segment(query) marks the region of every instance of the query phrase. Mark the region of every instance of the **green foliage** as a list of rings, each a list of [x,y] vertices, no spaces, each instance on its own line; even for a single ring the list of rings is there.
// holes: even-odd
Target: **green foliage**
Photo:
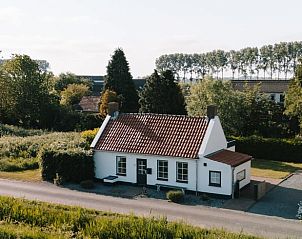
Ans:
[[[0,137],[0,171],[20,171],[28,169],[33,169],[38,168],[39,164],[38,156],[41,150],[45,148],[56,150],[67,150],[80,148],[84,148],[87,144],[81,138],[79,133],[50,133],[48,134],[40,135],[24,137]]]
[[[132,76],[129,71],[129,66],[124,53],[122,49],[118,48],[115,51],[107,67],[107,75],[105,81],[104,90],[110,90],[116,92],[120,100],[121,100],[120,109],[123,112],[138,112],[138,95],[133,81]]]
[[[301,154],[302,156],[302,140],[298,139],[291,139],[269,138],[265,138],[257,136],[251,136],[249,137],[233,137],[236,141],[236,151],[244,153],[251,155],[255,158],[278,161],[287,162],[301,163],[302,161]]]
[[[74,207],[61,206],[38,202],[6,197],[0,197],[0,220],[6,222],[2,228],[0,225],[0,232],[4,230],[12,235],[17,232],[10,230],[12,223],[22,225],[24,232],[31,233],[26,229],[32,226],[32,233],[39,227],[41,238],[53,238],[51,237],[42,237],[43,233],[47,234],[50,230],[54,234],[58,234],[59,238],[108,238],[131,239],[141,238],[142,239],[152,239],[163,238],[161,239],[182,238],[190,239],[197,238],[203,238],[214,239],[218,238],[233,239],[256,239],[256,237],[242,234],[229,233],[223,230],[213,229],[205,229],[188,225],[183,223],[168,222],[166,218],[149,218],[121,215],[110,213],[106,213]],[[31,238],[40,238],[38,237],[28,237]]]
[[[85,143],[86,141],[87,148],[89,148],[99,129],[100,128],[96,128],[92,130],[88,130],[81,132],[81,136],[84,141]]]
[[[89,88],[87,85],[81,84],[69,84],[65,89],[61,91],[60,96],[61,94],[61,99],[60,104],[67,106],[71,106],[77,104],[81,101],[82,97],[89,94],[90,93]]]
[[[172,191],[168,191],[166,195],[167,199],[168,199],[173,202],[177,202],[175,203],[181,202],[184,198],[184,193],[182,191],[178,190],[170,190]]]
[[[285,113],[290,116],[292,117],[296,117],[299,119],[300,125],[300,133],[302,133],[302,59],[300,65],[298,65],[295,74],[295,78],[291,80],[291,82],[287,92],[286,93],[285,101],[286,109]]]
[[[259,85],[252,88],[245,87],[244,91],[242,92],[234,90],[230,81],[219,81],[208,78],[210,79],[205,79],[191,87],[191,93],[187,98],[187,106],[188,114],[194,116],[205,116],[206,112],[207,106],[213,104],[218,107],[218,115],[221,121],[226,134],[229,135],[249,135],[256,134],[268,137],[287,137],[295,134],[295,127],[291,125],[293,123],[283,113],[283,106],[270,100],[264,95],[260,93]]]
[[[41,71],[38,64],[28,56],[24,55],[14,55],[12,59],[5,62],[0,66],[0,120],[9,123],[26,127],[41,127],[45,125],[48,120],[49,112],[49,105],[52,104],[53,99],[48,90],[48,81],[51,76],[48,72]]]
[[[184,54],[180,53],[163,55],[156,59],[156,69],[160,71],[166,70],[170,70],[174,73],[178,80],[182,79],[192,81],[194,76],[196,80],[203,79],[205,75],[209,75],[224,78],[224,71],[229,69],[232,73],[232,79],[235,79],[235,73],[238,79],[242,77],[247,80],[248,75],[251,79],[256,77],[258,79],[261,72],[265,80],[268,72],[271,80],[275,76],[278,80],[281,74],[283,73],[287,80],[288,73],[295,71],[299,56],[302,57],[302,41],[296,41],[294,42],[282,42],[272,45],[265,45],[258,49],[257,47],[247,47],[237,51],[233,50],[226,52],[222,50],[213,50],[213,51],[200,54]]]
[[[106,116],[108,113],[108,103],[112,102],[116,102],[120,103],[120,100],[117,95],[116,92],[112,91],[107,89],[107,90],[104,91],[101,96],[100,109],[100,113],[102,117],[106,117]]]
[[[182,115],[186,114],[185,103],[183,94],[179,85],[175,83],[175,80],[172,71],[166,71],[159,75],[156,70],[150,77],[148,77],[145,85],[143,89],[140,93],[140,98],[139,102],[141,107],[140,106],[140,111],[150,113],[171,114],[175,114]]]
[[[60,176],[64,181],[69,182],[81,182],[81,181],[94,178],[94,162],[92,156],[89,152],[80,149],[66,150],[60,150],[44,149],[40,154],[42,172],[42,176],[43,180],[51,181]]]
[[[5,136],[15,136],[24,137],[28,136],[41,135],[46,133],[46,131],[41,130],[25,129],[20,127],[3,124],[0,123],[0,137]]]
[[[54,88],[57,92],[61,92],[62,91],[68,87],[68,85],[75,84],[82,84],[86,85],[89,89],[89,91],[92,87],[92,82],[87,79],[81,78],[72,73],[68,72],[66,73],[62,73],[55,79]]]

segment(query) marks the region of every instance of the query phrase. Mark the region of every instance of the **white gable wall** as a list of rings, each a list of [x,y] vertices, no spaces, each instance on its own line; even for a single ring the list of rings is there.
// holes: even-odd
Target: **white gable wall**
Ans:
[[[207,130],[204,137],[203,142],[199,151],[199,157],[201,158],[206,155],[210,154],[219,150],[227,148],[227,141],[221,124],[218,116],[215,116],[215,118],[210,120]]]

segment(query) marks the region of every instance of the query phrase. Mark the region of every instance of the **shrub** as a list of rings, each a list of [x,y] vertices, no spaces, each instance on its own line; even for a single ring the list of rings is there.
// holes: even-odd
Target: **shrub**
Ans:
[[[41,135],[47,133],[47,132],[43,130],[25,129],[20,127],[3,124],[0,123],[0,137],[7,136],[13,136],[24,137],[28,136]]]
[[[269,138],[265,138],[257,136],[252,136],[248,137],[231,137],[236,140],[236,151],[244,153],[251,155],[255,158],[278,161],[287,162],[302,163],[302,140],[298,139],[289,139]]]
[[[298,204],[298,211],[296,217],[300,220],[302,220],[302,202],[301,200]]]
[[[100,128],[96,128],[92,130],[88,130],[81,132],[81,138],[85,141],[87,149],[88,148],[89,148],[98,131],[99,129]]]
[[[178,202],[182,201],[184,197],[184,193],[182,191],[178,190],[170,190],[172,191],[168,191],[166,195],[168,197],[166,198],[173,202]]]
[[[94,186],[94,184],[92,180],[83,180],[85,181],[81,181],[80,186],[85,189],[92,189]]]
[[[55,178],[57,174],[65,180],[71,182],[79,182],[85,180],[94,178],[94,164],[92,156],[90,152],[81,149],[67,150],[56,150],[46,149],[41,152],[40,156],[42,171],[42,176],[43,180],[51,181]]]

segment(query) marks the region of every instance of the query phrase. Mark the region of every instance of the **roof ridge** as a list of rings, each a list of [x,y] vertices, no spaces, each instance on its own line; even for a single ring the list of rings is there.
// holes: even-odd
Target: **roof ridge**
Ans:
[[[144,115],[159,116],[177,117],[190,118],[207,118],[207,116],[194,116],[184,115],[172,114],[168,114],[152,113],[144,113],[140,112],[136,113],[128,113],[124,112],[119,114],[120,115]]]

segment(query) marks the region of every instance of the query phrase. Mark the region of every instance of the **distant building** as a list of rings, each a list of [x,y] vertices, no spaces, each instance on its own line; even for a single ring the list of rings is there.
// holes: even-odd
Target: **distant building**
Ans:
[[[270,99],[273,100],[278,103],[283,103],[285,98],[284,96],[289,86],[290,80],[231,80],[234,89],[241,91],[243,90],[245,84],[246,82],[248,86],[252,87],[259,83],[261,83],[260,90],[262,92],[269,95]]]
[[[96,96],[97,95],[99,96],[103,89],[105,83],[103,82],[105,81],[104,76],[90,75],[78,75],[78,77],[87,79],[92,81],[93,83],[93,87],[92,92],[93,92],[92,94]],[[143,87],[146,81],[146,79],[133,79],[134,84],[136,89],[139,90],[141,90]]]

